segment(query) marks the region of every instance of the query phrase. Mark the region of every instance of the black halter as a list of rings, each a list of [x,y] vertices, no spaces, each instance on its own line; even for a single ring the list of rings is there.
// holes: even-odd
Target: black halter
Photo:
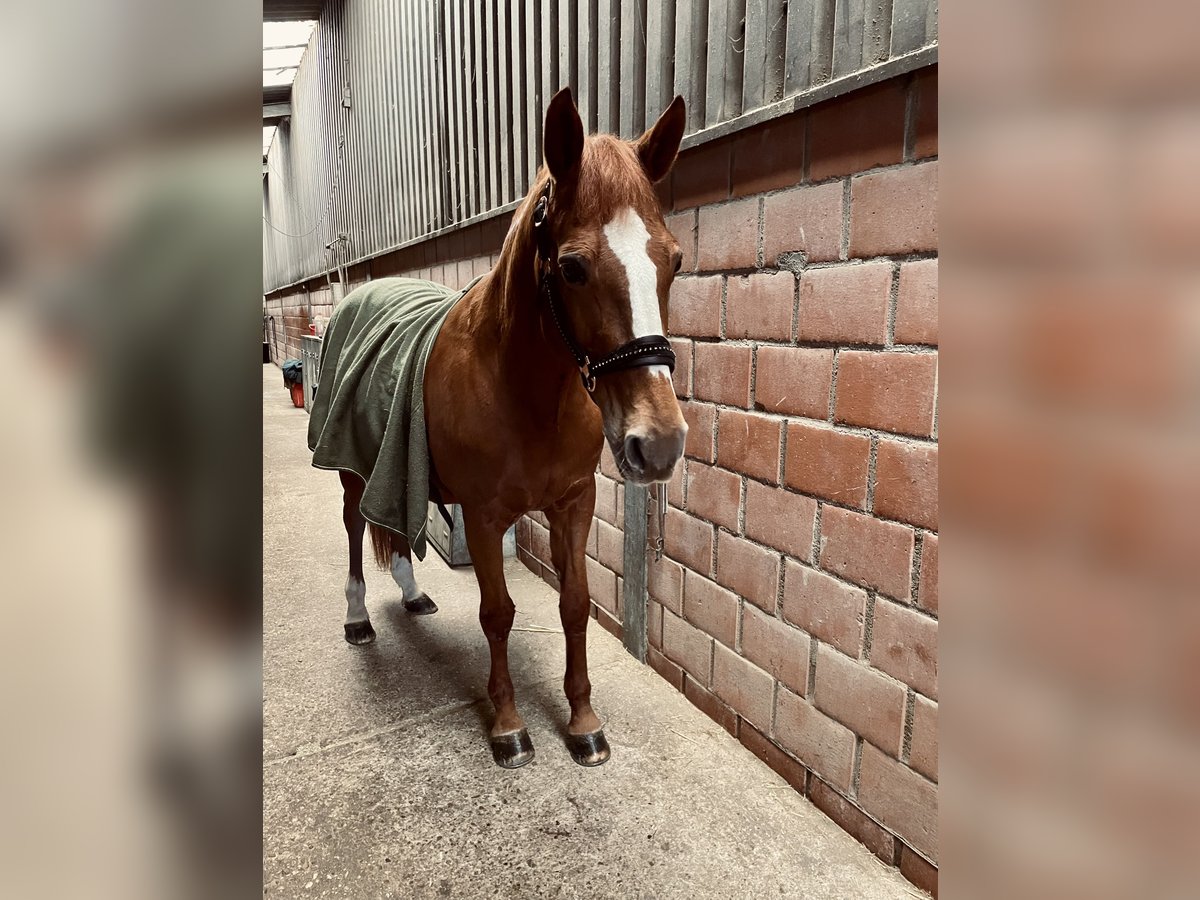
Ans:
[[[673,372],[675,365],[675,356],[667,339],[660,334],[636,338],[620,346],[596,362],[591,362],[574,338],[562,302],[556,277],[558,273],[557,254],[548,222],[548,210],[553,182],[548,182],[536,203],[532,218],[539,262],[539,289],[549,306],[558,329],[578,367],[583,385],[589,393],[594,391],[597,377],[603,374],[642,366],[665,365]]]

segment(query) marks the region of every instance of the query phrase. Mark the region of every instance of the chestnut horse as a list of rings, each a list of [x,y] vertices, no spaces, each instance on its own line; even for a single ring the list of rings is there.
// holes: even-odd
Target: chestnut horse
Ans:
[[[549,520],[552,561],[560,579],[560,615],[566,639],[565,693],[571,709],[566,742],[577,763],[598,766],[611,754],[591,701],[586,654],[589,597],[584,551],[596,500],[594,476],[605,437],[624,479],[640,485],[668,481],[683,451],[686,428],[669,373],[675,359],[663,334],[669,288],[681,262],[680,247],[664,223],[653,187],[673,166],[686,121],[682,97],[677,97],[654,126],[633,143],[606,134],[587,137],[568,88],[553,97],[546,114],[543,148],[545,163],[513,221],[496,266],[449,311],[426,363],[424,399],[433,493],[444,502],[460,504],[481,599],[480,621],[492,654],[488,691],[496,712],[489,739],[496,763],[512,769],[528,762],[535,752],[515,703],[506,648],[516,609],[505,584],[502,542],[505,531],[525,513],[540,509]],[[343,472],[344,514],[351,554],[347,625],[365,642],[373,637],[366,611],[362,575],[362,481]],[[379,563],[390,567],[410,612],[434,612],[437,606],[416,587],[407,541],[372,524],[372,538]]]

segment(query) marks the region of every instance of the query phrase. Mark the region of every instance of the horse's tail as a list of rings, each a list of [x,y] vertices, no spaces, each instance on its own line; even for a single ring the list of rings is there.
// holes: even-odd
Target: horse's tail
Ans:
[[[368,525],[370,533],[374,558],[379,568],[386,570],[391,568],[392,553],[407,554],[406,541],[402,536],[388,529],[369,521]]]

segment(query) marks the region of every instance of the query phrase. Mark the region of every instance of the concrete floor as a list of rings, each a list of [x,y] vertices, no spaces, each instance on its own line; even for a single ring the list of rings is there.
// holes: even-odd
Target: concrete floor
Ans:
[[[561,688],[565,651],[559,630],[555,594],[513,559],[508,568],[509,589],[519,609],[509,651],[518,702],[537,750],[534,762],[514,772],[495,767],[488,748],[487,650],[477,619],[477,588],[470,570],[449,570],[432,549],[416,569],[418,582],[441,607],[434,617],[407,616],[388,573],[369,570],[367,602],[379,639],[367,647],[351,647],[342,638],[346,553],[336,475],[310,468],[305,441],[308,414],[292,407],[278,368],[264,365],[264,894],[269,897],[756,898],[890,898],[923,896],[833,823],[593,622],[588,633],[594,703],[614,753],[605,766],[589,770],[574,764],[560,738],[568,714]]]

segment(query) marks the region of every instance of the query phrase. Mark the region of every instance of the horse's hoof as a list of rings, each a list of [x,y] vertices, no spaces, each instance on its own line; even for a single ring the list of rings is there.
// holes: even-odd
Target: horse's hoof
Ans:
[[[374,642],[376,634],[369,620],[360,622],[348,623],[344,624],[345,634],[345,638],[348,643],[355,645],[362,645]]]
[[[499,766],[509,769],[520,768],[532,760],[534,756],[534,748],[526,729],[522,728],[519,732],[490,737],[489,740],[494,760]]]
[[[410,613],[416,615],[428,615],[438,612],[438,607],[427,594],[423,593],[410,600],[407,599],[403,601],[404,608]]]
[[[602,730],[579,735],[568,734],[566,740],[568,748],[575,762],[583,766],[590,767],[598,766],[606,762],[610,757],[611,751]]]

